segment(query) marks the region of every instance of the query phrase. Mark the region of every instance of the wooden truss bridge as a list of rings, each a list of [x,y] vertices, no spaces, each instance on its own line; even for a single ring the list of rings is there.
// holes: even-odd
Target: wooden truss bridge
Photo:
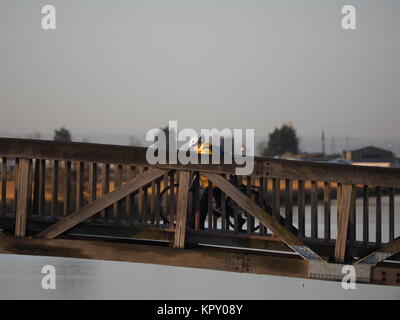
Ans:
[[[58,256],[137,262],[241,272],[339,281],[345,276],[341,272],[343,264],[353,265],[359,282],[392,285],[400,285],[400,266],[398,259],[400,248],[398,208],[396,202],[400,185],[400,169],[380,168],[262,158],[256,158],[253,174],[246,176],[235,176],[235,164],[166,165],[148,165],[145,148],[94,144],[0,138],[1,181],[0,212],[0,253]]]

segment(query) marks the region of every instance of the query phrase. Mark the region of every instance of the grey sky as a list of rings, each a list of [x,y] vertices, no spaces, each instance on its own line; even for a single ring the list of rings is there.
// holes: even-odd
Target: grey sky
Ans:
[[[348,136],[353,140],[391,142],[395,150],[399,151],[400,43],[400,2],[396,0],[371,1],[297,0],[178,0],[106,1],[94,0],[44,1],[0,0],[0,133],[17,135],[35,132],[50,133],[56,128],[65,125],[75,134],[142,134],[151,128],[165,125],[170,120],[178,120],[180,127],[207,128],[255,128],[257,136],[266,136],[274,127],[291,120],[302,137],[319,139],[321,129],[325,128],[328,139],[334,135],[339,140]],[[345,31],[340,27],[341,6],[352,3],[357,9],[357,31]],[[57,9],[57,31],[41,30],[41,6],[52,3]]]

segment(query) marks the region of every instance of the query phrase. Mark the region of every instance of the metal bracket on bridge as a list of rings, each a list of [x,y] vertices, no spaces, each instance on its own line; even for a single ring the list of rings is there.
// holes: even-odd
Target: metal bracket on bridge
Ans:
[[[392,256],[393,255],[392,253],[384,252],[374,252],[374,253],[356,263],[359,264],[368,264],[375,265],[379,263]]]
[[[309,248],[310,247],[304,246],[293,245],[289,245],[287,246],[296,252],[305,259],[309,261],[315,260],[320,261],[322,261],[322,258]]]
[[[342,270],[345,265],[346,264],[330,263],[323,261],[311,260],[313,261],[309,261],[309,265],[308,276],[313,279],[324,280],[341,281],[347,273],[342,273]],[[371,279],[371,273],[372,265],[364,264],[354,264],[349,266],[351,266],[355,268],[356,283],[370,283]]]

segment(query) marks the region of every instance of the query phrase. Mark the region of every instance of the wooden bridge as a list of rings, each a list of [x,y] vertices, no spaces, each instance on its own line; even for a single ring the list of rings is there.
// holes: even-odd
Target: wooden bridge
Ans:
[[[261,158],[255,158],[254,174],[246,176],[235,176],[235,164],[166,165],[151,166],[146,162],[146,148],[79,143],[0,138],[1,179],[0,210],[0,253],[9,253],[57,256],[138,262],[263,274],[332,280],[342,280],[342,264],[354,265],[358,282],[392,285],[400,285],[400,265],[398,261],[400,246],[397,200],[400,183],[400,169],[379,168]],[[201,182],[206,178],[205,188]]]

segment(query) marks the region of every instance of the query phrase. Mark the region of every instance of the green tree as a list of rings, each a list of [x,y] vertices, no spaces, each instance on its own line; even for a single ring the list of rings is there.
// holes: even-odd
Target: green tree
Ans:
[[[58,130],[54,130],[54,136],[53,140],[56,141],[71,141],[71,135],[68,129],[64,128],[66,127],[62,127]]]
[[[291,124],[284,124],[280,129],[276,127],[273,132],[269,134],[269,140],[267,146],[263,151],[263,155],[268,156],[279,156],[287,152],[298,153],[298,149],[299,139],[297,135],[296,131]]]

